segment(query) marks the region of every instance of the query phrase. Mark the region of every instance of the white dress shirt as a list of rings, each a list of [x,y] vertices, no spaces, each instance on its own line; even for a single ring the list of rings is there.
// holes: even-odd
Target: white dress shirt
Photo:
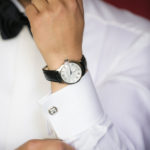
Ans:
[[[102,1],[96,0],[84,0],[85,18],[85,28],[83,40],[83,53],[87,59],[88,67],[88,71],[77,84],[70,85],[60,90],[55,93],[51,94],[50,85],[45,79],[41,69],[45,63],[32,38],[26,26],[16,38],[5,41],[0,38],[0,70],[1,68],[0,78],[0,150],[11,150],[17,148],[18,146],[31,139],[54,138],[59,138],[72,145],[78,150],[150,150],[150,59],[150,22],[145,19],[136,16],[127,11],[120,10]],[[52,116],[50,112],[54,113]]]

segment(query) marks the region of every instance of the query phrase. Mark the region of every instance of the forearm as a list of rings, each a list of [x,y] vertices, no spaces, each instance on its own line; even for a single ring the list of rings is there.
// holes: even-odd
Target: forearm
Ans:
[[[80,2],[74,1],[68,2],[70,1],[60,2],[56,2],[52,4],[48,1],[31,1],[32,3],[26,7],[26,15],[27,15],[30,22],[32,34],[35,42],[48,66],[49,71],[50,70],[56,70],[63,64],[65,59],[76,61],[80,61],[82,57],[82,42],[84,26],[84,20],[83,7],[82,0]],[[53,83],[52,83],[52,92],[55,92],[68,85],[65,84]]]

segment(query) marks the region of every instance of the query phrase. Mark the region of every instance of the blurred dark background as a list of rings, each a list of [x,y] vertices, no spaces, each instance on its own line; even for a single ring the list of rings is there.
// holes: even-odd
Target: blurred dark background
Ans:
[[[129,10],[133,12],[134,13],[147,18],[150,19],[150,0],[103,0],[110,3],[120,8],[124,8]]]

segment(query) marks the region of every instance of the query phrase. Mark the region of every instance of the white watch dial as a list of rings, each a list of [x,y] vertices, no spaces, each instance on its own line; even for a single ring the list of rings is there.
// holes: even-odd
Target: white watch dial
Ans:
[[[73,62],[66,62],[62,68],[60,72],[61,74],[62,79],[67,83],[71,83],[69,84],[74,83],[75,83],[79,81],[81,79],[82,73],[81,67],[77,64]]]

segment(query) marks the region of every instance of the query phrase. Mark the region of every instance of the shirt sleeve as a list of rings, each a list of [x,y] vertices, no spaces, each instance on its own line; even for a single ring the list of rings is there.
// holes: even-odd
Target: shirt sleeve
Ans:
[[[58,137],[62,139],[67,139],[71,137],[73,137],[88,129],[92,126],[98,122],[103,122],[105,118],[103,110],[99,100],[89,72],[87,72],[80,81],[81,82],[75,83],[77,84],[70,85],[52,94],[50,92],[47,96],[40,100],[40,104],[42,105],[44,113],[50,121]]]
[[[150,116],[149,109],[150,111],[150,83],[149,79],[150,75],[150,71],[149,69],[150,63],[149,59],[150,55],[150,46],[148,41],[150,40],[149,36],[142,36],[142,38],[137,41],[135,45],[128,50],[114,66],[111,72],[103,83],[99,88],[99,94],[97,92],[91,77],[90,72],[87,72],[80,82],[76,84],[68,86],[53,94],[50,93],[42,99],[40,101],[44,113],[48,121],[50,121],[54,130],[59,138],[72,145],[78,150],[146,150],[150,146],[148,141],[150,138],[149,126],[150,122],[149,118]]]

